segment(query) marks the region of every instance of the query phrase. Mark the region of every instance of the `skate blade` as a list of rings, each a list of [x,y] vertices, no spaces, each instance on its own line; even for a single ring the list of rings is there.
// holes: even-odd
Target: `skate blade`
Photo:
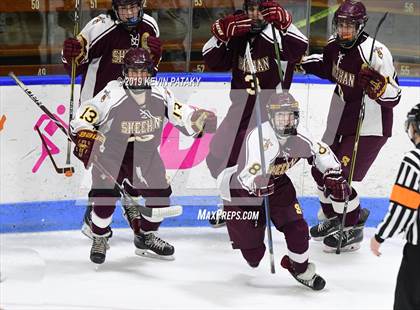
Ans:
[[[354,244],[344,247],[341,248],[341,252],[353,252],[359,250],[361,246],[360,247],[360,243],[355,243],[357,244]],[[330,247],[325,245],[324,249],[322,250],[326,253],[335,253],[337,249],[336,247]]]
[[[311,236],[311,239],[315,241],[323,241],[325,237],[315,237]]]
[[[136,249],[135,252],[136,255],[148,258],[171,261],[175,260],[175,257],[172,255],[162,256],[164,255],[159,255],[153,252],[148,250]]]

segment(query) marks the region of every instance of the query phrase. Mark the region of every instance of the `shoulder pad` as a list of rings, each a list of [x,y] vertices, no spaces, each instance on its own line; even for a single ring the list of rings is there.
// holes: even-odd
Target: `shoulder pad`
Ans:
[[[155,32],[156,37],[159,37],[160,35],[160,31],[157,23],[155,19],[151,16],[145,13],[144,12],[143,18],[143,22],[144,22],[152,28]]]
[[[87,25],[84,27],[80,33],[80,35],[84,37],[88,43],[89,47],[96,42],[113,28],[116,27],[116,23],[109,15],[101,14],[89,21]]]

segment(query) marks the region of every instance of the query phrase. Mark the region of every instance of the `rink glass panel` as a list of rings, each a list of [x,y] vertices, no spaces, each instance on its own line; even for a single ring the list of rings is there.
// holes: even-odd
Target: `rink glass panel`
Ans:
[[[73,35],[73,19],[74,1],[66,0],[1,0],[0,5],[0,75],[5,75],[12,70],[21,75],[65,74],[61,63],[61,50],[64,39]],[[147,0],[146,12],[155,18],[159,25],[164,48],[160,71],[191,72],[207,71],[202,60],[201,49],[211,35],[210,26],[217,19],[227,15],[237,9],[242,8],[242,0],[169,0],[163,1]],[[420,0],[401,1],[389,0],[384,1],[366,0],[369,19],[366,29],[370,34],[374,33],[377,23],[386,11],[390,13],[378,35],[378,40],[386,44],[392,52],[398,72],[400,76],[420,76]],[[336,0],[287,0],[279,2],[292,13],[294,22],[304,34],[310,37],[310,53],[321,52],[331,33],[331,23],[334,10],[340,2]],[[81,28],[92,18],[104,12],[111,7],[111,0],[81,0],[82,8],[81,19]]]

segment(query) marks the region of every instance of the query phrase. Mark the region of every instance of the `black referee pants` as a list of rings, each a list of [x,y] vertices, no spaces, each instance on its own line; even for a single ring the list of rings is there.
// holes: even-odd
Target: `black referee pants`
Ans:
[[[395,293],[394,310],[420,310],[420,245],[414,245],[407,243],[404,247],[402,260],[397,279],[397,283]]]

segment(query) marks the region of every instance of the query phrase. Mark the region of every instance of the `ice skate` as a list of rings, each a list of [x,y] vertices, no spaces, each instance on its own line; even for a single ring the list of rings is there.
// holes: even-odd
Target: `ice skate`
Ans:
[[[167,242],[160,238],[155,235],[154,232],[142,232],[135,235],[134,239],[134,243],[136,248],[135,253],[140,256],[162,259],[167,260],[174,260],[173,253],[174,255],[174,247]]]
[[[341,252],[350,252],[358,250],[363,239],[363,228],[358,228],[352,227],[350,228],[345,228],[343,233],[343,237],[341,247]],[[324,252],[330,253],[335,252],[337,248],[340,235],[340,232],[338,232],[325,238],[323,242],[325,246]]]
[[[93,239],[92,244],[90,255],[90,259],[93,263],[97,264],[101,264],[104,263],[106,256],[106,252],[109,247],[108,246],[108,240],[110,232],[106,233],[108,234],[102,235],[92,234]]]
[[[292,276],[300,283],[316,291],[321,290],[325,287],[326,281],[319,275],[315,273],[315,264],[309,262],[305,272],[299,274],[295,271],[294,267],[294,263],[286,254],[281,261],[281,266],[289,271]]]
[[[323,221],[316,225],[310,228],[310,234],[313,239],[317,241],[321,241],[325,238],[332,234],[336,233],[339,229],[340,225],[340,221],[338,217],[334,217]]]

